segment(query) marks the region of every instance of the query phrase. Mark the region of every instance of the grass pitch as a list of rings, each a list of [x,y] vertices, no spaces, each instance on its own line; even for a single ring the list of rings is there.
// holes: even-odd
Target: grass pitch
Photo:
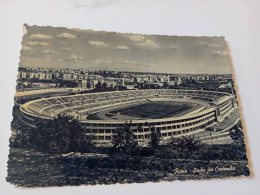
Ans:
[[[139,105],[129,107],[125,108],[122,108],[108,112],[111,114],[122,115],[141,118],[157,119],[175,116],[176,115],[188,110],[194,107],[194,105],[190,103],[179,102],[169,101],[165,101],[161,102],[150,102]]]

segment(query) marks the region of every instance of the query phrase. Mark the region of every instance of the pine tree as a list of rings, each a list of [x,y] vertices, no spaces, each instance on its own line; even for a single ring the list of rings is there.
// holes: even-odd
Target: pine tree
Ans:
[[[84,129],[79,122],[80,121],[72,116],[63,114],[64,115],[59,115],[52,120],[47,121],[40,119],[36,120],[36,127],[30,127],[23,131],[23,138],[24,136],[23,142],[29,147],[34,148],[39,151],[50,153],[58,153],[81,152],[88,152],[94,149],[95,145],[93,141],[88,137],[87,137]]]
[[[146,124],[148,127],[150,131],[150,140],[148,144],[151,148],[152,147],[153,150],[155,150],[158,146],[160,142],[161,138],[161,133],[160,129],[157,128],[157,129],[153,127],[149,124],[146,123]]]
[[[113,148],[118,150],[120,154],[121,153],[125,153],[128,154],[132,152],[137,148],[138,144],[136,140],[134,139],[134,135],[133,131],[131,127],[132,125],[131,121],[129,122],[126,121],[123,127],[118,127],[112,137],[112,140]]]

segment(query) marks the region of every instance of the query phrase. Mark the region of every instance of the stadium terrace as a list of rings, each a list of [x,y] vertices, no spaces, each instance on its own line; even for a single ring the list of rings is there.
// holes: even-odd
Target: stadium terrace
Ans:
[[[96,142],[100,144],[110,144],[112,139],[113,134],[117,128],[123,127],[126,121],[131,121],[135,138],[140,143],[147,143],[150,137],[150,131],[152,127],[161,130],[162,143],[167,142],[170,138],[190,135],[194,135],[222,121],[234,110],[235,104],[235,100],[233,95],[228,93],[220,92],[197,90],[156,89],[147,89],[143,90],[132,90],[94,93],[61,96],[39,99],[27,102],[19,107],[24,121],[30,125],[34,125],[36,118],[40,118],[44,120],[52,120],[59,114],[69,114],[77,117],[89,136]],[[169,107],[168,110],[161,110],[161,116],[157,118],[149,109],[150,105],[163,109]],[[143,112],[140,114],[134,112],[136,108],[143,108]],[[175,113],[173,108],[178,108]]]

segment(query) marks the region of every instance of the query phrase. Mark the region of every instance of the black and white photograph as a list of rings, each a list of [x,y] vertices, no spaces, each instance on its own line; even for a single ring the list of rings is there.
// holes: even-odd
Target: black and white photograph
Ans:
[[[6,181],[18,187],[50,187],[57,186],[102,185],[188,180],[224,179],[250,176],[247,148],[245,142],[245,127],[230,58],[228,43],[224,36],[185,36],[113,32],[88,29],[42,26],[24,23],[23,33],[13,106],[9,155]]]

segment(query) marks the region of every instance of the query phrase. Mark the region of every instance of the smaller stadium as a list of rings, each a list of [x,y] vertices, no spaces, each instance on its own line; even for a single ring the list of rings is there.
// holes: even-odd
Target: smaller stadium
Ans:
[[[20,110],[24,121],[30,125],[34,125],[36,117],[45,120],[51,120],[59,114],[69,114],[77,117],[89,136],[98,143],[103,144],[110,144],[112,139],[113,134],[117,128],[122,128],[126,121],[131,122],[135,138],[140,143],[147,143],[150,137],[150,131],[152,127],[161,131],[162,143],[166,142],[173,137],[188,136],[192,135],[200,137],[204,136],[204,140],[207,140],[205,132],[209,127],[216,126],[227,118],[234,111],[236,102],[234,96],[228,93],[220,92],[197,90],[161,89],[146,89],[142,90],[133,90],[105,92],[60,96],[39,99],[30,101],[20,106]],[[220,132],[215,133],[220,137],[226,135],[227,129],[225,128]]]

